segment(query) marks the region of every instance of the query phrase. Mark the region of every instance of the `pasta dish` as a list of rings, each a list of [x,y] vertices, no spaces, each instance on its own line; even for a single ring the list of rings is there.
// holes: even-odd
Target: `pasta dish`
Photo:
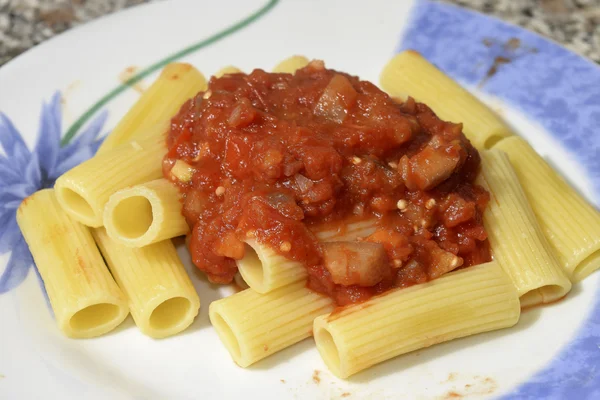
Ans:
[[[171,240],[184,235],[194,265],[215,284],[237,283],[243,290],[208,305],[211,323],[236,364],[244,368],[312,336],[323,360],[334,374],[343,379],[388,359],[441,342],[516,325],[522,308],[551,303],[566,296],[573,285],[600,268],[600,215],[494,112],[413,50],[397,54],[382,70],[380,87],[351,75],[326,68],[324,62],[294,55],[267,72],[258,68],[248,73],[227,66],[207,80],[191,64],[170,63],[104,141],[96,155],[62,175],[53,189],[41,190],[23,201],[16,216],[47,290],[59,329],[71,338],[91,338],[111,331],[130,314],[141,332],[157,339],[175,335],[191,325],[199,312],[200,298]]]

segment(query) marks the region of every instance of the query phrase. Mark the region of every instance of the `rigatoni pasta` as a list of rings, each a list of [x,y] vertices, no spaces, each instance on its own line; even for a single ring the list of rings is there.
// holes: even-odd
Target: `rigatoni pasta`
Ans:
[[[30,249],[44,283],[59,329],[67,336],[77,338],[88,338],[105,334],[119,325],[127,316],[129,312],[126,298],[115,282],[101,256],[87,227],[74,220],[62,210],[58,203],[53,189],[46,189],[35,193],[23,201],[17,212],[17,222]]]
[[[253,239],[247,239],[245,242],[245,248],[244,257],[236,262],[241,275],[248,286],[258,293],[267,293],[273,290],[297,281],[303,281],[307,278],[306,268],[302,263],[291,260],[279,254],[268,246],[259,243]]]
[[[490,192],[490,203],[484,215],[484,222],[494,257],[511,278],[521,298],[523,307],[555,301],[565,296],[571,290],[571,283],[559,264],[555,255],[543,234],[515,173],[506,154],[498,149],[481,152],[482,168],[477,182]]]
[[[105,228],[98,228],[93,230],[94,237],[115,279],[127,297],[131,314],[138,328],[145,334],[155,338],[164,338],[180,332],[188,327],[197,315],[200,305],[200,300],[179,258],[172,242],[168,240],[148,245],[142,248],[131,248],[113,240],[107,235]]]
[[[433,281],[403,289],[396,289],[361,304],[357,304],[331,314],[318,317],[314,322],[314,335],[317,347],[328,368],[338,377],[346,378],[364,369],[405,353],[457,338],[513,326],[519,321],[520,311],[519,298],[514,286],[495,260],[494,261],[445,275]]]
[[[511,129],[491,110],[474,96],[424,58],[418,52],[411,50],[406,50],[395,56],[384,68],[380,77],[381,86],[390,95],[404,100],[409,96],[420,102],[427,104],[441,119],[463,124],[463,129],[467,137],[479,149],[490,148],[503,138],[512,135]]]
[[[600,267],[600,213],[596,210],[547,164],[531,147],[525,140],[519,137],[511,137],[501,141],[494,147],[506,152],[522,185],[524,191],[546,237],[555,250],[561,265],[574,282],[578,282]]]
[[[311,229],[320,241],[326,242],[339,241],[353,241],[361,238],[365,238],[373,234],[377,229],[377,221],[370,218],[369,220],[359,221],[351,223],[341,223],[334,226],[328,224],[324,227],[313,227]]]
[[[234,66],[227,66],[222,68],[213,75],[218,78],[219,78],[225,75],[237,73],[241,73],[242,71],[238,68]]]
[[[109,199],[104,210],[103,222],[107,233],[112,239],[130,247],[141,247],[157,242],[186,234],[189,229],[187,223],[181,213],[181,203],[179,191],[172,182],[162,178],[116,191]]]
[[[115,147],[128,142],[136,138],[142,138],[151,133],[156,126],[164,125],[179,109],[183,103],[198,92],[206,89],[206,80],[202,74],[190,64],[182,63],[171,63],[165,67],[156,81],[142,95],[135,104],[121,120],[106,139],[98,150],[99,155]]]
[[[110,197],[117,190],[162,177],[162,159],[166,151],[165,137],[160,135],[124,144],[96,156],[75,167],[57,179],[55,186],[57,198],[62,207],[71,217],[84,224],[91,227],[102,227],[104,208]]]
[[[293,74],[297,70],[306,66],[310,62],[305,56],[296,55],[286,59],[282,61],[273,68],[273,72],[278,73],[288,73]]]
[[[210,319],[221,340],[237,364],[242,367],[247,367],[258,361],[311,336],[313,322],[316,317],[331,312],[334,307],[333,301],[329,298],[314,292],[305,287],[305,282],[298,282],[293,284],[275,289],[265,294],[261,294],[249,289],[211,303],[209,310]]]

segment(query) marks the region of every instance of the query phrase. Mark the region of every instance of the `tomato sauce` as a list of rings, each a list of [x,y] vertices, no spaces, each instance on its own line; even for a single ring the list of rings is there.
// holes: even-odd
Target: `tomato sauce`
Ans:
[[[359,302],[394,287],[403,287],[433,279],[452,270],[488,261],[492,258],[481,218],[489,198],[487,191],[473,183],[480,164],[479,154],[462,133],[462,125],[442,121],[425,105],[410,99],[402,103],[395,101],[371,83],[350,75],[325,68],[322,62],[314,61],[294,74],[268,73],[258,69],[249,74],[231,74],[210,80],[208,90],[187,101],[173,119],[167,141],[169,150],[163,161],[164,176],[177,184],[183,193],[183,214],[191,228],[190,250],[193,261],[213,282],[230,284],[237,270],[235,260],[243,257],[245,238],[252,238],[290,259],[303,262],[309,274],[308,287],[332,297],[340,305]],[[373,235],[355,240],[363,245],[343,243],[341,248],[368,260],[383,260],[384,268],[346,264],[342,272],[336,263],[326,263],[328,251],[341,251],[340,247],[324,245],[317,240],[314,231],[318,226],[368,218],[374,220],[377,226]],[[187,177],[174,173],[177,162],[191,172]],[[346,285],[335,283],[343,278]]]

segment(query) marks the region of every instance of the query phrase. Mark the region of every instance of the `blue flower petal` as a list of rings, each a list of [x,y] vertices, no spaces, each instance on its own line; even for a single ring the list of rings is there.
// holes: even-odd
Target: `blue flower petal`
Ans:
[[[0,221],[2,232],[0,232],[0,254],[3,254],[10,250],[15,246],[18,241],[23,239],[20,229],[16,221],[16,213],[12,212],[3,217],[2,221]]]
[[[16,175],[13,171],[9,171],[3,168],[3,166],[1,162],[0,165],[0,187],[4,187],[12,185],[21,183],[22,179],[21,177]],[[20,167],[20,171],[24,170]]]
[[[4,232],[8,230],[9,228],[9,222],[11,218],[15,215],[15,211],[14,210],[10,210],[0,209],[0,237],[3,236]]]
[[[49,180],[55,180],[61,175],[80,163],[92,157],[96,152],[103,139],[97,139],[108,117],[108,112],[105,110],[98,115],[74,140],[65,147],[60,149],[59,160],[51,176],[48,176]]]
[[[90,146],[94,154],[98,151],[99,148],[102,144],[104,140],[104,138],[102,138],[92,143]]]
[[[10,209],[15,210],[19,207],[22,202],[21,198],[17,200],[5,202],[3,207],[6,209]]]
[[[28,154],[29,151],[23,139],[10,120],[2,113],[0,113],[0,144],[8,156],[21,158],[23,154]]]
[[[10,211],[15,212],[22,200],[20,197],[16,197],[10,193],[0,193],[0,216],[2,216],[6,213]],[[0,227],[0,231],[2,231],[2,227]],[[15,207],[15,203],[17,204]]]
[[[2,202],[3,198],[7,201],[11,201],[17,199],[23,199],[31,194],[31,190],[36,187],[28,183],[19,183],[16,184],[0,188],[0,207],[3,203]]]
[[[93,156],[97,150],[97,146],[90,145],[79,149],[67,158],[61,160],[55,169],[56,177],[52,177],[50,178],[55,179],[72,168],[87,160]]]
[[[12,252],[5,269],[0,278],[0,294],[7,292],[16,287],[27,277],[29,270],[33,263],[33,260],[27,245],[24,240],[20,240],[12,249]]]
[[[80,134],[79,134],[63,149],[65,152],[72,151],[72,149],[76,149],[90,144],[97,140],[108,117],[108,111],[104,110],[87,125]],[[61,156],[63,153],[61,151]]]
[[[0,208],[0,224],[5,218],[9,218],[6,216],[15,213],[15,210],[13,209],[9,209],[1,207]],[[0,235],[6,228],[6,227],[1,225],[0,226]]]
[[[43,104],[39,120],[39,124],[37,142],[35,148],[35,152],[38,156],[40,165],[46,177],[52,175],[55,166],[57,162],[60,148],[61,124],[60,93],[56,92],[52,98],[50,104]]]
[[[7,185],[21,181],[20,171],[22,171],[22,166],[18,164],[15,160],[4,158],[0,155],[0,184]]]
[[[40,188],[42,183],[42,178],[40,168],[40,159],[36,153],[33,153],[23,172],[24,173],[25,183],[29,184],[34,190],[27,194],[28,195],[34,192],[36,188]]]

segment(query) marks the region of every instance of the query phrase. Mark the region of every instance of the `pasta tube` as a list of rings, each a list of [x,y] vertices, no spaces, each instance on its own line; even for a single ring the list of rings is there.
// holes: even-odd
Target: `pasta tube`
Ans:
[[[242,71],[238,68],[234,66],[226,66],[221,69],[214,74],[215,78],[219,78],[225,75],[238,73],[242,73]]]
[[[294,261],[276,253],[273,249],[252,239],[246,239],[245,256],[237,262],[239,272],[247,284],[255,291],[259,293],[267,293],[272,290],[290,283],[306,279],[307,275],[306,269],[302,263]],[[376,220],[367,220],[348,224],[344,224],[333,228],[329,226],[324,229],[316,226],[312,229],[319,240],[326,242],[331,241],[353,241],[360,237],[367,237],[376,231]]]
[[[314,292],[305,287],[305,282],[299,282],[276,289],[266,294],[259,294],[251,288],[211,303],[209,309],[209,317],[222,342],[230,353],[234,361],[241,367],[247,367],[256,362],[311,336],[313,320],[318,316],[331,312],[334,307],[333,301],[329,298]]]
[[[380,77],[381,86],[390,95],[404,100],[409,96],[428,105],[441,119],[450,121],[463,123],[463,131],[476,148],[489,148],[505,137],[512,135],[511,129],[491,110],[474,96],[424,58],[417,51],[407,50],[395,56],[384,68]]]
[[[282,61],[273,68],[273,72],[278,73],[287,73],[294,74],[297,70],[306,66],[310,62],[307,58],[303,56],[296,55],[288,58]]]
[[[495,261],[450,273],[430,282],[403,289],[396,289],[373,298],[364,303],[347,307],[341,311],[319,317],[314,320],[314,334],[317,347],[325,363],[337,377],[346,378],[371,366],[405,353],[457,338],[516,325],[520,315],[519,299],[514,285]]]
[[[156,81],[142,95],[135,104],[121,120],[105,140],[98,150],[99,155],[115,147],[128,142],[135,138],[142,138],[153,132],[152,128],[169,121],[171,117],[179,111],[184,102],[202,90],[206,90],[207,84],[206,80],[202,74],[190,64],[182,63],[171,63],[165,67]]]
[[[304,281],[307,277],[306,269],[302,263],[296,261],[290,260],[283,256],[278,254],[271,248],[252,239],[246,239],[245,253],[243,258],[237,261],[238,268],[241,275],[250,288],[259,293],[267,293],[273,290],[291,283],[299,281]]]
[[[17,212],[17,222],[29,247],[45,286],[59,329],[70,338],[87,338],[101,335],[110,331],[120,324],[129,313],[125,297],[113,279],[96,246],[88,228],[72,219],[63,211],[58,203],[53,189],[46,189],[35,193],[23,201]]]
[[[490,202],[484,214],[484,225],[486,229],[494,258],[511,278],[521,298],[521,304],[525,307],[557,300],[565,296],[571,290],[571,283],[559,264],[553,251],[543,234],[515,173],[506,154],[498,150],[481,151],[482,166],[478,182],[490,192]]]
[[[324,242],[339,241],[354,241],[358,238],[364,238],[373,234],[377,229],[377,221],[372,219],[350,223],[342,222],[333,227],[328,225],[325,227],[315,227],[311,228],[319,240]]]
[[[72,217],[83,224],[93,227],[102,226],[104,207],[113,193],[120,189],[162,177],[162,158],[166,152],[165,137],[161,135],[125,144],[90,159],[70,170],[57,179],[55,186],[57,198],[64,210]]]
[[[112,240],[106,233],[104,228],[93,229],[94,237],[115,279],[127,297],[132,316],[136,324],[143,333],[154,338],[163,338],[181,332],[189,326],[197,315],[200,305],[200,300],[178,256],[175,248],[171,241],[167,240],[140,248],[130,248]]]
[[[166,179],[159,179],[117,191],[111,196],[105,207],[103,221],[108,235],[113,239],[129,247],[141,247],[167,239],[186,234],[189,229],[186,221],[181,212],[182,207],[178,188]]]
[[[495,147],[506,152],[515,170],[533,210],[546,237],[555,250],[561,265],[574,282],[581,280],[600,267],[600,214],[549,166],[533,149],[524,139],[515,136],[499,142]]]

